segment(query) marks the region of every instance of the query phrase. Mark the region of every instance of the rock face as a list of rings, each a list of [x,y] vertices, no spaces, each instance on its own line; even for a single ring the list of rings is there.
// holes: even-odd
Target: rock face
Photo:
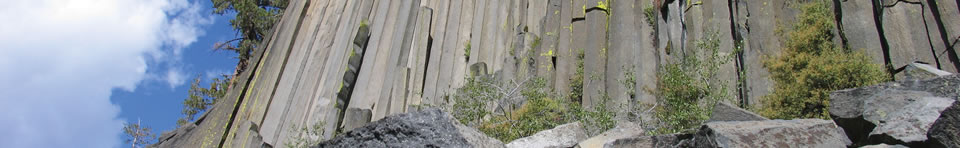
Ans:
[[[616,127],[598,135],[585,140],[578,143],[576,147],[587,148],[606,147],[606,145],[611,145],[617,141],[623,139],[642,136],[645,135],[644,130],[636,123],[623,122],[618,124]]]
[[[934,78],[940,76],[944,76],[952,74],[952,73],[938,69],[935,67],[927,64],[919,63],[914,62],[903,67],[899,73],[895,74],[895,78],[898,80],[916,80]]]
[[[473,131],[467,130],[463,130],[457,126],[454,120],[450,115],[438,109],[426,109],[426,110],[415,112],[390,116],[366,126],[355,129],[340,136],[330,140],[321,143],[316,147],[487,147],[489,143],[480,141],[489,141],[490,137],[479,136]]]
[[[755,121],[768,120],[768,119],[757,114],[740,108],[734,106],[727,103],[721,102],[716,105],[713,110],[710,119],[706,122],[723,121]]]
[[[796,120],[777,120],[755,121],[712,122],[706,124],[694,135],[693,142],[693,147],[721,147],[725,148],[730,147],[845,147],[852,142],[844,135],[843,130],[836,126],[832,121],[817,119],[798,119]]]
[[[691,135],[679,134],[668,134],[670,135],[646,136],[633,137],[627,138],[617,139],[613,142],[607,143],[602,146],[604,148],[665,148],[688,147],[692,147],[686,144],[684,139],[689,139]]]
[[[506,147],[511,148],[532,148],[559,147],[571,147],[575,145],[579,142],[588,138],[586,130],[583,128],[579,122],[575,122],[558,126],[552,129],[539,132],[531,136],[526,137],[514,140],[506,145]]]
[[[957,126],[948,123],[941,127],[946,129],[931,128],[935,122],[946,123],[953,112],[944,111],[954,103],[960,89],[960,75],[951,75],[922,80],[914,80],[893,82],[872,86],[836,91],[831,94],[831,115],[839,126],[843,127],[850,138],[858,145],[882,143],[895,144],[905,144],[914,146],[949,145],[944,142],[957,141],[956,138],[936,139],[930,139],[928,132],[947,130],[952,126]],[[948,117],[942,121],[938,121],[941,116]]]
[[[940,144],[944,147],[951,147],[955,148],[960,147],[960,128],[960,107],[959,103],[955,102],[952,106],[944,110],[939,118],[931,127],[927,134],[928,138],[936,140]]]
[[[654,120],[650,113],[632,114],[625,111],[657,105],[657,95],[648,90],[657,90],[657,69],[697,49],[696,42],[715,33],[722,55],[734,55],[732,61],[721,66],[718,78],[742,83],[728,83],[729,94],[736,94],[735,104],[719,107],[711,121],[733,121],[760,120],[764,118],[730,107],[747,105],[756,107],[775,86],[762,62],[765,57],[778,55],[784,45],[782,34],[787,32],[800,12],[793,1],[725,0],[647,0],[625,1],[603,0],[334,0],[330,1],[291,1],[280,20],[251,55],[249,68],[234,76],[235,80],[226,96],[215,104],[201,120],[165,136],[156,145],[162,147],[258,147],[257,142],[279,147],[296,134],[291,128],[322,124],[325,131],[346,131],[387,116],[416,110],[417,106],[443,106],[452,103],[448,96],[466,83],[465,79],[479,75],[490,75],[509,84],[530,77],[543,77],[549,87],[564,95],[580,94],[580,98],[571,98],[588,107],[604,104],[609,110],[618,111],[616,120]],[[900,67],[915,62],[928,63],[929,66],[906,67],[896,79],[912,81],[881,87],[927,92],[931,97],[955,99],[957,80],[932,80],[928,82],[915,82],[911,80],[928,76],[923,73],[941,69],[946,72],[956,72],[960,65],[956,50],[960,45],[960,0],[903,0],[897,1],[833,0],[830,6],[836,25],[834,41],[840,47],[861,51],[874,58],[872,63]],[[841,126],[864,114],[859,100],[838,101],[837,120]],[[864,141],[873,128],[865,125],[863,129],[847,129],[848,133],[861,133]],[[332,138],[336,132],[326,132],[323,138]],[[902,116],[932,117],[906,113]],[[863,90],[862,94],[875,94],[879,92]],[[646,137],[654,142],[663,141]]]

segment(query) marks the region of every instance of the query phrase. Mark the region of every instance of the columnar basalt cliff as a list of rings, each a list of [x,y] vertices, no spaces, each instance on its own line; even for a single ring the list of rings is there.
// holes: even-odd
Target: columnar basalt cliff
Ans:
[[[624,119],[632,108],[656,104],[658,97],[649,90],[656,90],[658,68],[696,49],[695,41],[710,36],[718,37],[720,54],[735,55],[733,61],[720,66],[719,78],[730,82],[727,92],[736,98],[729,103],[738,106],[757,106],[764,95],[772,91],[773,83],[761,61],[770,56],[778,55],[792,23],[800,12],[796,5],[804,0],[293,0],[287,7],[282,18],[248,63],[248,69],[238,74],[226,98],[219,101],[197,121],[162,135],[156,147],[246,147],[281,146],[289,139],[300,134],[290,129],[322,124],[323,140],[391,115],[417,110],[422,106],[444,106],[451,102],[448,96],[467,83],[466,78],[477,75],[492,75],[505,83],[532,77],[546,78],[549,87],[562,94],[570,94],[574,77],[581,76],[583,98],[578,101],[588,108],[602,103]],[[866,52],[876,63],[885,65],[894,75],[913,62],[926,63],[943,71],[956,73],[960,67],[956,49],[960,40],[960,1],[948,0],[832,0],[837,46]],[[627,79],[633,79],[634,83],[623,83]],[[578,68],[582,68],[583,74],[577,75]]]

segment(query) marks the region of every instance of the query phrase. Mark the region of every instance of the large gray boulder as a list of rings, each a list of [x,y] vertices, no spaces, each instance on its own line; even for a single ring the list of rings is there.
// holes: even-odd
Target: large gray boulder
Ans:
[[[954,102],[954,104],[943,111],[940,116],[930,129],[927,134],[928,138],[938,142],[935,142],[943,147],[949,147],[956,148],[960,147],[960,106],[958,102]]]
[[[578,143],[576,147],[585,148],[589,148],[606,147],[605,145],[611,144],[620,139],[624,139],[643,136],[645,135],[644,130],[638,124],[629,122],[619,122],[616,128],[611,129],[600,134]]]
[[[845,147],[852,142],[844,135],[843,130],[836,126],[832,121],[819,119],[797,119],[795,120],[781,120],[747,121],[711,122],[707,123],[694,135],[693,139],[692,147],[721,147],[725,148],[736,147],[840,147]]]
[[[321,143],[317,147],[490,147],[486,145],[473,145],[490,138],[484,135],[470,132],[477,132],[474,130],[464,129],[465,127],[458,127],[456,121],[448,114],[438,109],[427,109],[417,112],[407,113],[390,116],[362,127],[354,129],[335,138]],[[474,139],[479,137],[482,140]]]
[[[860,147],[861,148],[910,148],[902,145],[891,145],[883,144],[880,144],[876,145],[871,145]]]
[[[506,147],[511,148],[534,148],[557,147],[571,147],[575,146],[579,142],[588,138],[586,130],[583,128],[579,122],[575,122],[558,126],[552,129],[548,130],[541,131],[531,136],[526,137],[515,140],[507,144]]]
[[[714,107],[710,118],[707,122],[724,121],[755,121],[768,120],[768,119],[757,114],[723,102],[721,102]]]
[[[627,138],[617,139],[609,143],[604,144],[602,147],[605,148],[669,148],[688,147],[692,147],[686,143],[692,135],[686,134],[668,134],[666,135],[646,136],[642,136]]]
[[[900,72],[895,74],[895,78],[898,80],[917,80],[933,78],[941,76],[951,75],[952,73],[938,69],[935,67],[927,64],[915,62],[905,66],[901,68]]]
[[[846,133],[854,142],[854,146],[884,143],[891,144],[901,144],[914,147],[923,147],[941,145],[945,146],[958,140],[947,135],[944,139],[933,139],[927,134],[945,130],[940,128],[956,127],[953,123],[945,122],[944,126],[935,128],[933,123],[938,122],[939,118],[952,116],[955,112],[944,111],[953,104],[960,91],[960,78],[956,75],[951,75],[922,80],[910,80],[886,83],[878,85],[866,87],[842,90],[831,93],[830,114],[839,126],[843,127]]]

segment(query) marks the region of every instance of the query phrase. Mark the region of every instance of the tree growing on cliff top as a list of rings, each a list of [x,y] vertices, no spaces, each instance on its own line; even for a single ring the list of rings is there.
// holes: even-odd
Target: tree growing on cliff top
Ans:
[[[829,119],[829,93],[835,90],[865,86],[887,81],[888,75],[884,70],[882,65],[871,63],[871,58],[860,51],[855,51],[838,47],[832,42],[833,36],[832,29],[835,27],[833,13],[827,3],[822,1],[804,3],[800,7],[802,11],[788,36],[785,46],[779,56],[764,60],[764,66],[770,71],[771,79],[775,82],[774,91],[764,99],[759,113],[765,117],[780,119],[805,118],[816,118]]]
[[[184,107],[181,113],[185,116],[177,120],[177,125],[180,126],[196,119],[196,115],[205,111],[218,100],[226,96],[226,92],[230,85],[230,76],[224,75],[220,78],[214,78],[207,89],[200,86],[201,80],[199,76],[194,79],[189,90],[187,99],[185,99],[183,103]]]
[[[211,0],[214,9],[212,13],[222,15],[235,13],[235,18],[229,21],[234,30],[237,31],[238,38],[217,43],[213,46],[215,50],[227,50],[236,52],[238,55],[239,63],[237,69],[238,72],[246,68],[247,61],[250,57],[254,49],[258,48],[260,43],[265,37],[281,17],[284,10],[289,2],[286,0]]]
[[[151,128],[143,126],[138,118],[138,123],[125,123],[124,126],[123,131],[126,137],[126,142],[131,145],[132,148],[142,147],[143,146],[151,143],[152,140],[156,138],[156,135],[151,132]]]

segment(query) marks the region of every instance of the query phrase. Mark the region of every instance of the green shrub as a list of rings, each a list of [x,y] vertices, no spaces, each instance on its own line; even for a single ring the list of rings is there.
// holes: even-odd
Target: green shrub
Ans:
[[[563,99],[555,99],[552,90],[547,87],[545,78],[534,78],[520,83],[500,84],[494,78],[487,76],[469,79],[466,85],[458,89],[458,93],[454,95],[455,103],[450,109],[456,119],[463,123],[476,128],[488,135],[506,142],[532,135],[540,131],[553,128],[559,125],[579,121],[588,129],[592,131],[603,131],[613,127],[614,123],[612,119],[613,113],[606,111],[604,107],[599,107],[593,111],[582,109],[577,103]],[[516,109],[508,110],[503,106],[510,106],[509,102],[516,99],[526,99],[526,102]],[[490,102],[500,102],[499,110],[505,113],[495,113],[488,111],[487,107]]]
[[[316,145],[325,140],[323,137],[324,132],[326,131],[322,128],[326,125],[325,122],[318,122],[309,126],[305,126],[299,127],[295,125],[291,127],[291,131],[296,134],[289,139],[284,143],[285,147],[292,148],[307,148]]]
[[[579,102],[582,100],[583,83],[584,71],[584,63],[585,53],[583,49],[578,49],[576,52],[576,67],[575,72],[573,76],[570,80],[570,86],[571,90],[567,96],[570,101]]]
[[[184,107],[181,112],[184,116],[177,120],[177,125],[180,126],[186,124],[195,120],[198,115],[206,111],[221,98],[225,97],[228,90],[231,84],[231,76],[227,75],[223,75],[219,78],[213,78],[211,83],[209,84],[209,88],[204,88],[200,86],[201,80],[200,76],[198,76],[194,79],[188,92],[188,96],[182,103]]]
[[[773,92],[762,100],[762,107],[758,110],[761,115],[771,118],[781,119],[804,118],[814,118],[829,119],[829,93],[836,90],[871,85],[887,81],[888,75],[880,64],[871,64],[871,58],[860,51],[838,48],[832,41],[833,37],[832,30],[834,26],[833,14],[828,4],[822,1],[805,3],[801,5],[802,12],[790,33],[780,56],[764,60],[764,65],[770,72],[771,78],[775,83]]]
[[[644,8],[644,14],[646,18],[646,20],[649,26],[654,26],[656,23],[656,19],[654,6],[650,6],[646,8]]]
[[[660,128],[654,131],[655,134],[680,133],[685,133],[690,132],[708,118],[713,106],[719,101],[729,96],[726,93],[725,81],[719,80],[716,76],[720,66],[731,60],[731,56],[723,56],[719,55],[719,40],[715,34],[711,34],[700,40],[696,44],[699,49],[708,52],[704,55],[699,55],[697,50],[691,50],[688,55],[684,56],[676,63],[667,64],[660,69],[658,76],[657,89],[655,93],[659,96],[658,101],[661,104],[657,106],[655,115],[659,120]]]

